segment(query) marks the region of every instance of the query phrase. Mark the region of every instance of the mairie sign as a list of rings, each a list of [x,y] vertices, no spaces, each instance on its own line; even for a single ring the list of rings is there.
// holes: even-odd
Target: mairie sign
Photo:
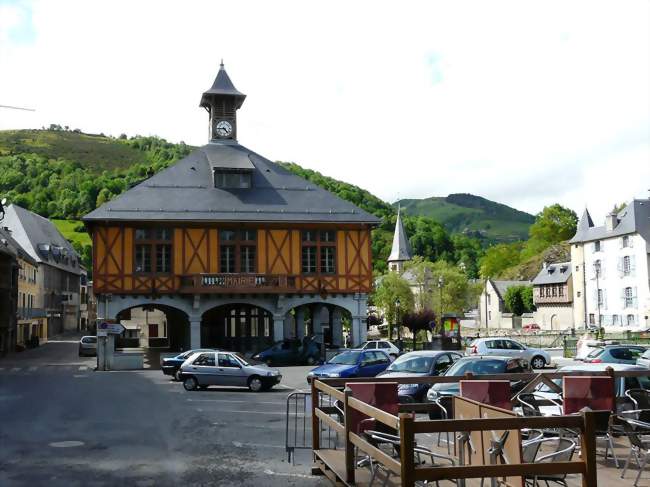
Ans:
[[[97,330],[98,334],[102,333],[103,334],[121,334],[125,330],[124,326],[119,323],[112,323],[102,322],[97,325]]]

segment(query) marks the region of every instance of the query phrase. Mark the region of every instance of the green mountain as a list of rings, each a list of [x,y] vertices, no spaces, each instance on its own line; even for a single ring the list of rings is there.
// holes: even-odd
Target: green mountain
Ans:
[[[442,223],[447,230],[453,233],[460,233],[491,242],[509,242],[528,239],[528,228],[535,220],[534,216],[499,203],[494,202],[482,197],[463,193],[458,193],[443,197],[434,197],[423,199],[401,199],[392,206],[400,205],[406,214],[429,217]]]

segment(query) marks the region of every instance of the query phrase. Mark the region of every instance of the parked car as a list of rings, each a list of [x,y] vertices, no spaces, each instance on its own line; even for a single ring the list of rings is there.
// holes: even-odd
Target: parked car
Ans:
[[[622,345],[609,345],[593,348],[584,360],[585,363],[617,363],[633,365],[637,365],[637,360],[648,348],[644,346],[630,345],[620,344]]]
[[[304,340],[287,340],[276,342],[273,346],[254,355],[253,359],[266,363],[268,365],[301,365],[305,364],[310,365],[317,363],[320,358],[321,352],[320,345],[312,338],[307,338]]]
[[[391,360],[388,354],[382,350],[372,350],[352,349],[338,354],[324,364],[310,371],[307,376],[307,380],[310,384],[313,378],[337,378],[342,377],[346,378],[359,377],[374,377],[385,370],[390,364]]]
[[[528,347],[512,339],[506,338],[480,338],[473,341],[467,349],[467,355],[492,355],[522,358],[527,360],[533,368],[540,369],[551,363],[550,355],[544,350],[536,348]]]
[[[520,358],[492,356],[473,356],[462,358],[456,361],[451,367],[447,369],[443,376],[462,376],[468,373],[479,375],[527,373],[531,373],[532,370],[528,361],[524,359]],[[443,396],[451,396],[460,394],[460,386],[459,382],[454,382],[450,383],[437,383],[430,387],[426,395],[427,402],[435,402],[438,397]],[[526,382],[524,381],[515,380],[510,382],[513,394],[517,393],[522,389]],[[431,419],[437,419],[436,413],[430,413]]]
[[[534,323],[533,323],[522,326],[522,330],[523,332],[527,332],[527,333],[540,331],[541,329],[539,325]]]
[[[634,409],[633,403],[625,395],[626,390],[640,388],[650,390],[650,377],[646,376],[634,377],[615,378],[615,385],[619,411]],[[559,368],[557,372],[572,372],[576,371],[593,372],[602,372],[610,367],[615,371],[625,371],[648,370],[642,366],[617,363],[591,363],[589,364],[569,365]],[[539,384],[536,389],[535,395],[540,397],[549,399],[559,403],[562,403],[562,397],[545,384]],[[552,380],[558,385],[562,386],[562,378]],[[558,411],[548,411],[556,415]],[[553,408],[553,406],[548,407]]]
[[[378,349],[383,351],[387,353],[391,358],[393,360],[400,355],[401,351],[396,345],[391,342],[387,340],[370,340],[372,341],[367,341],[361,344],[358,348],[365,350],[371,350]]]
[[[202,352],[213,352],[218,350],[212,349],[192,349],[194,350],[189,350],[172,357],[166,357],[161,359],[161,369],[165,375],[169,375],[180,381],[180,367],[192,354]]]
[[[637,360],[636,364],[644,367],[650,369],[650,349],[647,349]]]
[[[460,352],[450,351],[414,351],[402,355],[395,359],[385,371],[378,374],[377,377],[404,378],[412,377],[435,376],[443,374],[454,362],[463,357]],[[398,395],[399,401],[403,403],[412,402],[422,402],[431,384],[400,384],[398,387]]]
[[[179,375],[185,389],[189,391],[197,390],[197,388],[204,389],[211,385],[248,387],[251,391],[256,392],[267,390],[280,382],[282,377],[279,371],[264,364],[246,358],[239,353],[219,351],[193,353],[181,366]]]
[[[96,356],[97,352],[97,336],[83,336],[79,342],[79,356]]]

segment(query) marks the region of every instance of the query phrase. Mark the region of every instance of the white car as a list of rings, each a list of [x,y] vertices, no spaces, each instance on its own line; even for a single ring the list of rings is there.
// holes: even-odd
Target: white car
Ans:
[[[370,340],[372,341],[367,341],[362,344],[358,348],[365,350],[370,349],[379,349],[387,353],[391,358],[393,360],[402,353],[399,348],[391,342],[387,340]]]
[[[551,363],[551,358],[549,353],[542,349],[528,347],[512,339],[503,337],[483,338],[475,339],[466,350],[466,354],[470,356],[475,355],[493,355],[518,358],[522,358],[528,361],[534,369],[539,369],[543,368]]]

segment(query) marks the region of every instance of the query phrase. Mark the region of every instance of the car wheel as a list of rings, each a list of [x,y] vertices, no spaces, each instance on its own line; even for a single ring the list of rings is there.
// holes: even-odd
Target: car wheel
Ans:
[[[263,384],[261,378],[258,376],[251,376],[248,380],[248,385],[249,389],[253,392],[260,392],[263,388]]]
[[[181,372],[182,371],[178,370],[174,373],[173,377],[176,381],[180,382],[182,380],[181,376]]]
[[[196,390],[198,386],[198,382],[195,377],[190,376],[184,379],[183,384],[184,388],[188,391],[192,391]]]
[[[546,363],[545,359],[541,356],[536,356],[531,360],[531,364],[534,369],[541,369],[545,367]]]
[[[316,361],[313,356],[308,356],[306,360],[307,365],[311,366],[315,364],[316,362]]]

